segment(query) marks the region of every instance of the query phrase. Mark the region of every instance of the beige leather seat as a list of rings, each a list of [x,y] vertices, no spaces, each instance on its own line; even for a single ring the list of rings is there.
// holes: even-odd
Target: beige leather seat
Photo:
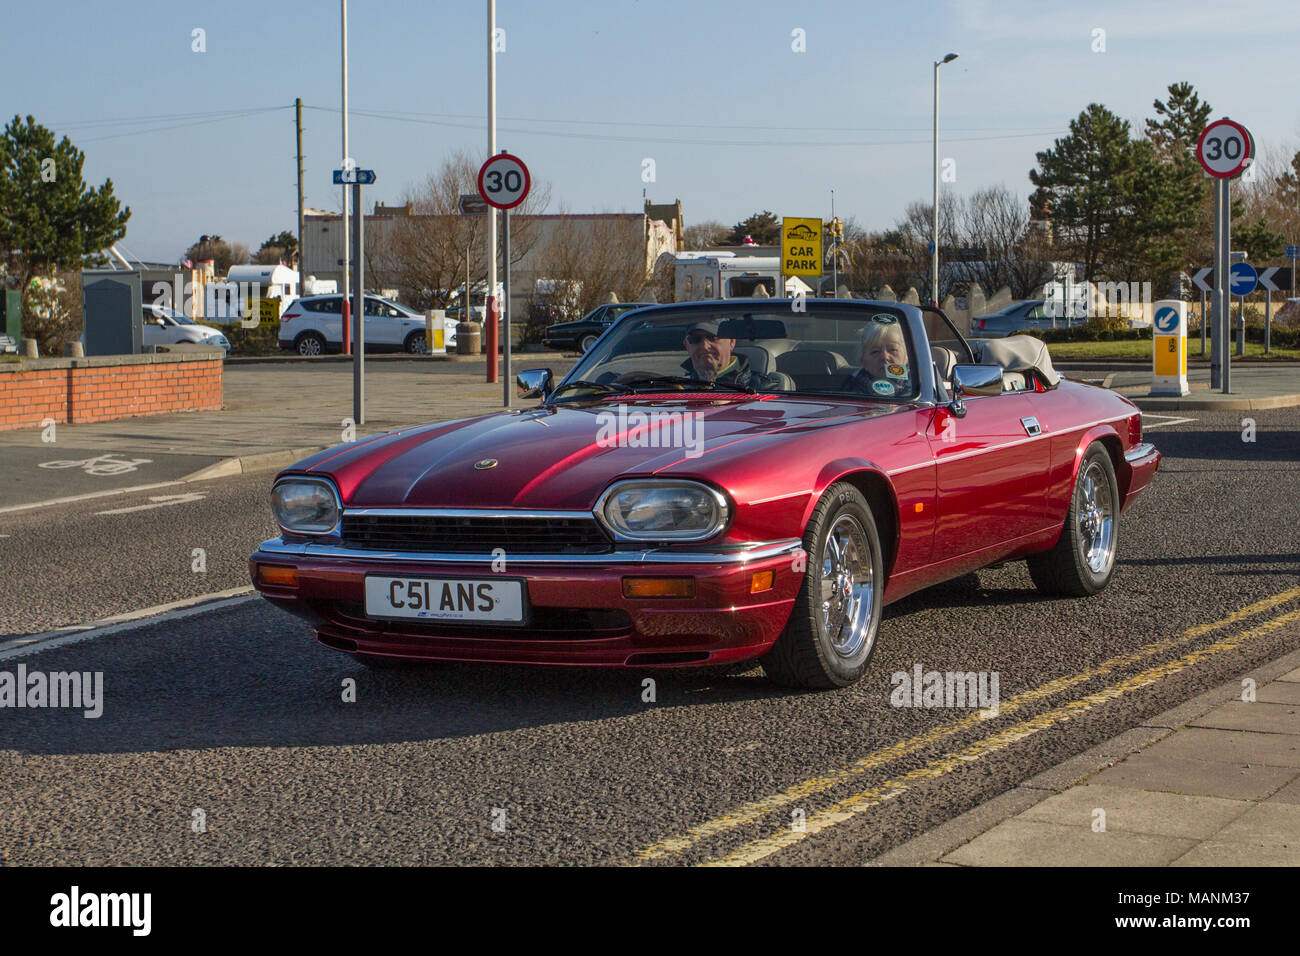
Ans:
[[[954,351],[945,347],[937,346],[931,346],[931,352],[937,375],[945,390],[951,394],[952,386],[953,369],[957,363],[957,357]]]

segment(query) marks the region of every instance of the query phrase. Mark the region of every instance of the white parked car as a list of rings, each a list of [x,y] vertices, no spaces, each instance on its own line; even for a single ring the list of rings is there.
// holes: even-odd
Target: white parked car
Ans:
[[[342,351],[341,294],[302,297],[294,301],[281,315],[278,342],[280,348],[311,356]],[[401,351],[420,355],[427,351],[425,316],[388,299],[375,295],[365,295],[365,347],[368,352]],[[449,350],[455,347],[456,322],[449,317],[444,324],[444,343]]]
[[[218,329],[196,323],[188,317],[172,309],[157,305],[143,305],[142,346],[150,346],[189,343],[217,346],[229,353],[231,346],[226,336]]]

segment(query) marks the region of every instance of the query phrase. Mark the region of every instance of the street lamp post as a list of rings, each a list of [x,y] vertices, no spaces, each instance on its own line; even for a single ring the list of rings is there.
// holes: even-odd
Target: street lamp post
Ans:
[[[938,295],[939,286],[938,273],[939,265],[938,242],[938,224],[939,220],[938,199],[939,172],[938,119],[938,71],[940,66],[957,58],[957,54],[951,52],[941,60],[934,63],[934,82],[933,87],[934,99],[933,122],[933,169],[932,246],[931,250],[932,270],[932,306],[939,306]]]

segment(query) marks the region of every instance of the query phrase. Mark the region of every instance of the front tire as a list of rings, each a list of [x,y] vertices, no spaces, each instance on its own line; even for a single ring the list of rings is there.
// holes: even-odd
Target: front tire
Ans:
[[[1106,587],[1113,574],[1118,541],[1119,494],[1113,465],[1109,453],[1101,443],[1095,441],[1088,448],[1080,465],[1064,527],[1056,545],[1048,551],[1030,556],[1027,561],[1031,579],[1042,594],[1055,597],[1080,597],[1092,595]]]
[[[792,614],[784,632],[760,662],[769,678],[780,685],[806,689],[842,688],[857,681],[865,673],[876,645],[883,601],[884,569],[878,529],[868,502],[856,488],[844,481],[831,486],[814,509],[802,541],[808,562]]]
[[[589,334],[582,337],[579,344],[579,349],[581,353],[585,354],[594,346],[597,340],[598,336],[593,334]]]
[[[404,350],[409,354],[428,354],[427,332],[421,331],[412,331],[406,338],[404,342]]]

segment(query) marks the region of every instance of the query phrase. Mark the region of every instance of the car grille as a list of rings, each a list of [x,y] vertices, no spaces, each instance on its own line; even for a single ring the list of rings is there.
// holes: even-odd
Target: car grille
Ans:
[[[490,554],[499,547],[509,554],[598,554],[613,551],[612,542],[593,517],[524,517],[441,515],[345,515],[342,522],[342,544],[353,549],[443,553]]]

